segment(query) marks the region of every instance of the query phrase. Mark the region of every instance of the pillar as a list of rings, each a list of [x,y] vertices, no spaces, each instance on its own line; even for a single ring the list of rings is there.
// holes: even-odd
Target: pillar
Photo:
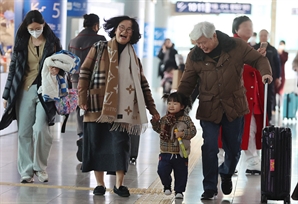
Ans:
[[[143,39],[143,56],[142,61],[144,73],[149,83],[150,87],[154,87],[154,81],[156,77],[153,72],[155,69],[154,65],[153,67],[154,53],[154,48],[153,50],[154,42],[154,36],[155,16],[155,2],[151,0],[146,0],[144,30],[144,32],[142,37]]]
[[[155,9],[155,17],[154,38],[153,54],[154,58],[153,57],[152,76],[152,87],[155,88],[159,88],[160,86],[160,77],[158,77],[158,65],[160,60],[157,57],[159,51],[162,46],[163,43],[165,38],[170,38],[170,36],[167,36],[168,21],[171,14],[171,5],[169,1],[167,0],[159,0],[156,2]]]
[[[271,26],[270,39],[270,43],[273,47],[275,44],[275,40],[276,24],[276,2],[277,4],[276,0],[272,0],[271,5]]]

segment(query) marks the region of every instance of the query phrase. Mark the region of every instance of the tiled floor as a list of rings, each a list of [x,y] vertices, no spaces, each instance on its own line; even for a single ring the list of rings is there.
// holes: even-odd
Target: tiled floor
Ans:
[[[74,117],[71,117],[66,133],[60,134],[58,124],[52,129],[55,140],[52,147],[48,165],[49,183],[41,183],[35,178],[34,184],[19,184],[20,178],[17,169],[17,134],[12,134],[0,137],[0,204],[32,204],[48,203],[51,204],[85,204],[94,203],[98,204],[109,203],[129,204],[134,203],[184,203],[188,204],[203,203],[200,199],[203,190],[202,185],[202,171],[201,154],[200,150],[202,141],[201,134],[201,129],[197,120],[195,123],[198,129],[198,133],[192,142],[192,154],[190,158],[189,177],[186,191],[183,200],[175,200],[174,195],[166,196],[162,194],[162,187],[156,172],[157,168],[159,148],[159,140],[158,135],[154,132],[150,126],[147,130],[141,137],[139,151],[139,156],[135,165],[131,164],[128,172],[125,178],[125,183],[130,189],[132,195],[128,198],[122,198],[114,194],[111,190],[115,182],[115,176],[105,176],[105,180],[108,190],[105,196],[93,196],[92,191],[96,184],[93,173],[82,173],[80,170],[80,164],[77,160],[75,154],[77,149],[76,144],[77,137],[75,132]],[[251,204],[260,203],[260,175],[245,175],[245,164],[241,159],[238,166],[238,174],[233,177],[233,190],[231,194],[227,196],[222,194],[220,190],[216,200],[210,201],[204,203],[232,203]],[[293,132],[292,181],[292,192],[298,180],[298,140],[296,134],[298,127],[295,122],[290,122],[282,124],[280,121],[279,125],[290,126]],[[165,106],[160,99],[161,95],[156,92],[154,96],[161,114],[165,113]],[[190,114],[195,121],[194,116],[197,102]],[[268,201],[268,203],[284,203],[281,201]],[[290,201],[293,203],[298,203],[297,201]],[[277,117],[275,121],[279,121]]]

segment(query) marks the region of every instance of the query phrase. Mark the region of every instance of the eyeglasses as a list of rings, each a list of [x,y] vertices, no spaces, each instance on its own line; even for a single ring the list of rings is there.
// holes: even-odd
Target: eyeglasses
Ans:
[[[121,25],[119,25],[118,28],[121,32],[125,31],[129,34],[131,34],[133,32],[132,28],[128,27],[130,28],[125,28],[125,26]]]

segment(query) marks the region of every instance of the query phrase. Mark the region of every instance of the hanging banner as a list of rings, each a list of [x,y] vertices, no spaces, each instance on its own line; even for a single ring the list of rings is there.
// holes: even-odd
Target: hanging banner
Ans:
[[[251,11],[252,5],[248,3],[225,3],[219,2],[221,3],[215,2],[199,2],[189,1],[187,2],[177,1],[175,5],[176,9],[176,12],[181,13],[195,13],[216,14],[224,14],[222,13],[230,14],[251,14]]]
[[[62,7],[62,2],[65,0],[27,0],[25,1],[24,2],[24,10],[23,17],[31,10],[37,10],[41,12],[46,22],[50,27],[56,35],[57,37],[61,39],[62,35],[61,31],[62,25],[61,26],[62,21],[62,17],[61,13],[62,9],[66,9]]]

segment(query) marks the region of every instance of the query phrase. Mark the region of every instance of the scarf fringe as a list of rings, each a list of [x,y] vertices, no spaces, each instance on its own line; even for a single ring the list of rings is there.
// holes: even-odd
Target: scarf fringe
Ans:
[[[110,130],[111,131],[118,131],[125,132],[125,130],[128,134],[133,135],[140,135],[145,132],[148,126],[147,124],[142,124],[144,125],[140,124],[135,125],[124,123],[119,123],[115,122],[115,124],[114,122]]]
[[[115,117],[113,116],[106,115],[102,115],[95,121],[98,123],[112,123],[115,119]]]

